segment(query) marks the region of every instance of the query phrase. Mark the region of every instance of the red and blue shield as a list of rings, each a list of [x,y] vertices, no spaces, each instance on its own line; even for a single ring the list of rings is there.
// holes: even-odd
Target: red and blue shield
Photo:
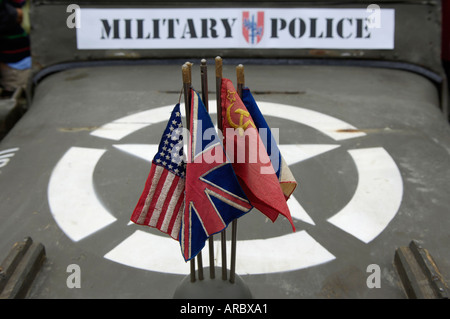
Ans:
[[[259,10],[256,14],[248,11],[243,11],[242,22],[242,29],[243,35],[246,41],[250,44],[256,44],[260,42],[262,38],[264,29],[264,12]]]

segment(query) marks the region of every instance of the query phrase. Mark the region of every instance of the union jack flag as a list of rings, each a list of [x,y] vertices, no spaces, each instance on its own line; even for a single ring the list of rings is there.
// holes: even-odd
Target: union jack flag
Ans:
[[[231,164],[226,157],[222,144],[218,137],[208,113],[197,93],[191,90],[192,100],[190,126],[190,138],[188,149],[185,192],[186,196],[185,206],[180,235],[180,243],[183,255],[186,261],[195,257],[203,248],[208,237],[225,229],[229,223],[250,211],[252,207],[240,186]]]

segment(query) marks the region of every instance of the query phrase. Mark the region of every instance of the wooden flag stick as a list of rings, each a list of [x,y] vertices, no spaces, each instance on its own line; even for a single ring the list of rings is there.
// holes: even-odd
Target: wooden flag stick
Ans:
[[[206,78],[205,70],[204,69],[206,66],[206,60],[202,60],[201,69],[201,77],[202,93],[203,101],[205,105],[207,111],[208,111],[208,107],[207,100],[205,103],[205,95],[207,99],[207,83],[206,86],[206,94],[205,91],[205,84],[204,82]],[[203,280],[204,279],[203,268],[202,255],[202,251],[200,251],[197,256],[198,270],[198,274],[199,280]],[[191,62],[191,68],[193,64]],[[191,80],[192,82],[192,77]]]
[[[201,62],[200,68],[201,72],[201,76],[202,94],[202,99],[203,103],[205,106],[207,111],[209,111],[208,100],[208,89],[207,72],[207,68],[206,59],[202,59]]]
[[[230,277],[230,282],[233,283],[235,282],[236,255],[237,241],[237,219],[235,219],[232,223],[232,231],[231,254]],[[243,65],[239,64],[236,68],[237,80],[237,90],[239,97],[242,97],[242,90],[245,84],[244,69]]]
[[[188,73],[189,77],[189,82],[191,86],[192,84],[192,69],[193,63],[191,62],[186,62],[186,66],[187,65],[189,69]]]
[[[219,55],[215,59],[216,86],[216,91],[217,113],[217,121],[218,129],[222,131],[222,125],[221,104],[221,94],[222,72],[223,68],[222,67],[222,59]],[[222,262],[222,280],[227,280],[227,273],[226,250],[226,229],[221,232],[221,240]]]
[[[198,276],[199,280],[203,280],[204,279],[203,270],[202,255],[202,251],[201,251],[197,254],[198,270]],[[194,270],[195,272],[195,269]]]
[[[185,104],[186,122],[186,127],[189,131],[190,123],[190,91],[191,85],[189,71],[190,73],[190,67],[186,64],[185,63],[182,67],[182,71],[183,87]]]
[[[241,64],[240,64],[236,67],[237,81],[237,92],[240,98],[241,97],[242,99],[242,90],[245,85],[244,66]]]
[[[218,55],[215,59],[215,63],[216,83],[216,91],[217,111],[217,119],[218,127],[221,131],[222,129],[222,123],[221,102],[221,90],[222,74],[223,70],[222,63],[222,58]]]
[[[208,94],[207,68],[206,59],[202,59],[200,68],[201,72],[202,97],[202,99],[207,111],[209,111]],[[209,250],[210,278],[213,279],[215,278],[214,251],[214,240],[213,235],[211,235],[208,240],[209,246]]]
[[[203,270],[202,253],[201,251],[197,254],[198,272],[198,277],[199,281],[204,279]],[[192,69],[193,63],[189,62],[184,63],[188,66],[188,71],[189,79],[188,77],[189,84],[189,88],[190,88],[192,87]],[[194,277],[195,277],[195,264],[194,260],[191,260],[191,269],[194,273]],[[190,105],[192,97],[190,93],[189,96],[189,109],[191,110],[192,105]],[[189,124],[190,122],[190,115],[189,117]],[[191,92],[190,89],[189,92]]]
[[[182,75],[184,95],[185,104],[186,122],[186,127],[189,131],[190,127],[190,114],[191,106],[190,108],[191,94],[191,66],[188,61],[187,64],[186,62],[182,67]],[[195,282],[196,280],[195,269],[195,259],[191,259],[190,264],[190,278],[191,282]]]
[[[237,233],[237,219],[232,220],[232,237],[231,252],[231,256],[230,275],[230,282],[233,283],[235,282],[235,273],[236,257],[236,253]]]

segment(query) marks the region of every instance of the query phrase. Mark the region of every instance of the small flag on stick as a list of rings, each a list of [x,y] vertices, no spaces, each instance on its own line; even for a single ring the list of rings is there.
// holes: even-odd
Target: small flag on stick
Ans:
[[[158,152],[152,160],[150,172],[146,181],[144,189],[132,214],[131,219],[136,224],[149,226],[155,228],[177,240],[178,240],[181,223],[181,218],[184,211],[186,162],[184,161],[183,146],[182,125],[179,103],[174,108],[163,134],[158,148]]]
[[[269,127],[256,102],[251,93],[249,88],[243,88],[241,97],[243,102],[251,116],[257,129],[261,135],[262,129],[266,135],[262,140],[275,172],[278,179],[284,195],[287,201],[297,186],[297,183],[293,175],[279,150],[274,137]]]
[[[230,159],[241,186],[253,206],[259,210],[274,222],[280,213],[286,217],[291,224],[294,231],[296,230],[284,195],[264,145],[259,135],[254,121],[243,102],[238,95],[232,83],[229,79],[223,78],[221,88],[221,114],[225,148]]]
[[[198,254],[204,246],[208,237],[225,229],[229,223],[250,211],[252,207],[240,186],[231,164],[226,157],[225,152],[215,130],[211,119],[197,93],[192,90],[190,129],[190,139],[188,149],[186,172],[186,196],[185,207],[180,235],[180,243],[185,261],[190,260]]]

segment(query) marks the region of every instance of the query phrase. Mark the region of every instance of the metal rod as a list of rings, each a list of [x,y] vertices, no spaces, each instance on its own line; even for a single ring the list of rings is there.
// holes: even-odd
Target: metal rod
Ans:
[[[198,270],[198,276],[199,280],[203,280],[204,279],[203,268],[202,256],[202,252],[200,251],[197,256]]]
[[[235,282],[236,254],[237,246],[237,227],[238,223],[236,218],[232,223],[232,233],[231,250],[231,254],[230,277],[230,282],[233,283]],[[242,91],[245,84],[244,69],[243,65],[239,64],[236,68],[237,80],[237,92],[240,98],[241,96],[242,98]]]
[[[202,100],[205,106],[207,111],[209,111],[208,87],[207,72],[207,63],[206,59],[202,59],[200,68],[201,72],[202,97]],[[208,240],[209,246],[209,254],[210,274],[210,278],[213,279],[215,278],[215,269],[214,246],[214,239],[213,235],[211,235]]]
[[[244,66],[241,64],[240,64],[236,67],[237,81],[237,92],[240,98],[241,97],[242,99],[242,90],[245,85]]]
[[[203,268],[202,255],[201,251],[197,254],[198,274],[199,280],[203,280],[204,279],[203,272]],[[184,63],[187,65],[189,70],[188,72],[189,76],[189,80],[190,88],[192,87],[192,69],[193,63],[189,62]],[[190,105],[192,97],[190,95],[189,106],[191,110],[191,105]],[[190,122],[190,118],[189,116],[189,120]],[[195,272],[195,268],[194,266],[194,270]],[[191,92],[190,89],[189,92]]]
[[[236,254],[237,234],[237,219],[236,219],[232,221],[232,237],[231,252],[231,256],[230,275],[230,282],[233,283],[235,282]]]
[[[186,122],[186,127],[189,131],[190,125],[190,111],[191,91],[190,93],[191,87],[191,68],[189,64],[188,65],[189,61],[182,66],[182,75],[184,95],[185,104]],[[196,280],[195,269],[195,259],[191,259],[190,262],[190,278],[191,282],[195,282]]]
[[[208,89],[207,72],[207,68],[206,59],[202,59],[201,62],[200,68],[201,72],[201,76],[202,94],[202,99],[203,103],[205,106],[207,111],[209,111],[208,100]]]
[[[219,129],[222,130],[222,122],[221,101],[221,93],[222,73],[222,58],[218,55],[215,59],[215,63],[216,83],[216,91],[217,111],[217,124]]]
[[[190,103],[191,97],[190,98],[191,91],[190,93],[191,85],[189,71],[190,71],[190,67],[186,64],[185,63],[182,67],[183,88],[184,92],[185,107],[186,119],[186,127],[189,131],[190,123]]]
[[[208,240],[209,242],[209,251],[210,269],[210,278],[213,279],[215,278],[215,269],[214,250],[214,239],[212,235]]]
[[[222,260],[222,280],[227,280],[227,274],[226,247],[226,229],[224,229],[221,233],[221,242]]]
[[[223,71],[222,64],[222,59],[219,55],[215,59],[215,63],[216,85],[216,91],[217,113],[217,125],[219,130],[222,130],[222,126],[221,103],[221,99],[222,69]],[[222,262],[222,280],[227,280],[227,273],[226,250],[226,229],[221,232],[221,240]]]
[[[198,275],[199,280],[204,280],[203,269],[202,255],[201,250],[197,255]],[[188,79],[190,86],[191,89],[192,85],[192,69],[193,63],[191,62],[187,62],[185,63],[188,67],[188,73],[189,77]],[[191,105],[190,106],[192,97],[190,93],[189,98],[189,108],[191,109],[192,106]],[[195,272],[195,267],[194,265],[193,271]],[[195,265],[195,263],[193,260],[192,261]],[[189,116],[189,120],[190,122],[190,118]],[[189,92],[191,92],[190,89]]]
[[[191,259],[190,262],[190,280],[191,282],[195,282],[196,281],[195,266],[195,259]]]

